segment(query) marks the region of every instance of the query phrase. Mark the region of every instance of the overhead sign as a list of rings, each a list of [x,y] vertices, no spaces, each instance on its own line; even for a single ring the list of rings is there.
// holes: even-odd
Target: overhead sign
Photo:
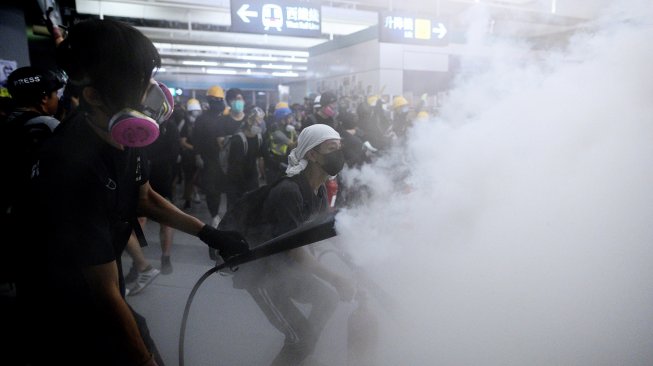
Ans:
[[[321,6],[309,2],[262,0],[231,0],[231,31],[238,32],[255,33],[290,36],[321,37]]]
[[[381,12],[379,20],[379,41],[390,43],[417,44],[425,45],[444,46],[448,45],[449,41],[447,24],[443,20],[422,16],[408,15],[404,13],[399,14],[392,12]]]

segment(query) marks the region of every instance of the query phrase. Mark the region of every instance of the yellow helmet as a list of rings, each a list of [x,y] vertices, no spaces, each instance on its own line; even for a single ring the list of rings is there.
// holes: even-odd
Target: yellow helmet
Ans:
[[[209,96],[225,99],[225,94],[223,89],[219,86],[215,85],[217,86],[213,86],[208,89],[206,95]]]
[[[282,102],[278,102],[275,107],[275,110],[282,108],[289,108],[289,104],[286,102],[280,101]]]
[[[424,111],[421,111],[417,114],[416,119],[419,120],[427,120],[429,119],[429,115],[428,112]]]
[[[187,101],[186,108],[189,111],[201,111],[202,109],[199,100],[198,100],[194,98],[191,98]]]
[[[397,109],[407,105],[409,104],[407,100],[402,96],[395,96],[393,102],[393,109]]]
[[[375,95],[374,95],[367,97],[367,102],[369,106],[374,106],[376,105],[379,98]]]

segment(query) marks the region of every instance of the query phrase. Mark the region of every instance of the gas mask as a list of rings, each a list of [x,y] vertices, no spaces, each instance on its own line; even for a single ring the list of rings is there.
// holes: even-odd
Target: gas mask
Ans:
[[[262,128],[257,124],[255,124],[250,127],[250,132],[255,135],[262,134]]]
[[[114,141],[122,145],[130,147],[141,147],[149,145],[157,139],[159,135],[159,125],[169,118],[173,113],[174,100],[169,90],[164,84],[151,79],[138,109],[125,108],[113,115],[109,122],[108,129]]]
[[[322,111],[326,116],[331,117],[335,117],[336,115],[337,114],[335,109],[330,105],[323,107]]]
[[[319,164],[325,172],[331,176],[335,176],[341,171],[345,164],[345,160],[343,150],[339,149],[326,154],[321,154],[324,159],[324,164]]]

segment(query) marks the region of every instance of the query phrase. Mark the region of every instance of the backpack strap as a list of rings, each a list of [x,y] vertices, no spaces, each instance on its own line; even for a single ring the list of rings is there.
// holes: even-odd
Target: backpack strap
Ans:
[[[138,218],[135,217],[130,220],[130,223],[137,238],[139,243],[140,247],[146,247],[148,244],[141,226],[139,222]]]
[[[242,141],[243,145],[244,155],[247,155],[248,148],[248,144],[247,139],[243,132],[241,131],[240,131],[235,134],[239,135]]]

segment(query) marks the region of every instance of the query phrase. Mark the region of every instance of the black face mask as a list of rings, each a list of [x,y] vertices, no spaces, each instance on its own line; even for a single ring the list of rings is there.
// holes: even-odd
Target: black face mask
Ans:
[[[217,113],[221,113],[225,110],[226,106],[224,100],[217,100],[211,99],[208,101],[210,110],[215,112]]]
[[[345,163],[345,159],[342,150],[336,150],[326,154],[321,154],[324,158],[324,163],[320,165],[325,172],[330,175],[333,176],[337,175],[342,169]]]

